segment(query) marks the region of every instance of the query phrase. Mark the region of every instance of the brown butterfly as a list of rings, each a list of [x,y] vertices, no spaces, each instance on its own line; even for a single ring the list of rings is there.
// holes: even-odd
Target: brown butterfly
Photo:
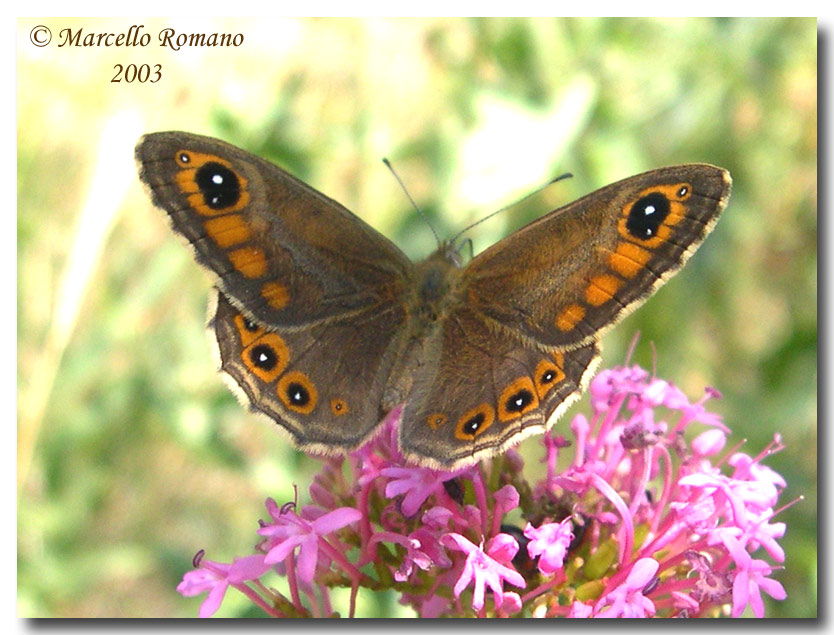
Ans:
[[[218,292],[209,318],[219,349],[222,371],[229,375],[253,409],[269,416],[287,431],[302,449],[333,454],[356,448],[373,436],[387,412],[404,403],[399,430],[400,449],[412,461],[435,468],[454,469],[500,452],[530,434],[547,430],[586,386],[597,363],[601,335],[640,304],[686,262],[713,227],[729,196],[731,181],[728,171],[710,165],[693,164],[657,169],[602,188],[527,225],[463,265],[456,245],[446,243],[424,261],[414,264],[395,245],[342,206],[267,161],[221,141],[178,131],[143,136],[136,149],[141,179],[149,186],[154,203],[168,213],[175,231],[189,240],[198,262],[213,273]]]

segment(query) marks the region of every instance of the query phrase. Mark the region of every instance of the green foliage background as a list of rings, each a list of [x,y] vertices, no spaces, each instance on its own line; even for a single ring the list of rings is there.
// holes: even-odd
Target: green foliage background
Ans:
[[[713,403],[747,453],[756,454],[778,431],[788,449],[766,461],[789,482],[783,499],[805,498],[779,516],[788,526],[785,569],[775,575],[787,587],[788,601],[767,604],[770,616],[816,616],[817,194],[817,25],[814,19],[481,19],[154,20],[144,22],[143,32],[242,32],[245,45],[231,49],[162,50],[154,42],[145,48],[57,48],[60,28],[126,32],[131,20],[27,19],[18,22],[18,609],[20,616],[194,616],[200,599],[182,599],[174,590],[197,548],[222,561],[250,552],[265,496],[288,501],[317,468],[274,430],[242,409],[218,378],[202,327],[209,282],[139,186],[132,163],[133,145],[141,132],[176,128],[220,137],[275,161],[347,206],[397,242],[413,259],[429,255],[434,240],[379,160],[386,155],[444,237],[565,171],[575,174],[471,232],[476,252],[543,213],[609,182],[661,165],[705,161],[729,168],[735,180],[730,204],[716,230],[679,276],[604,339],[604,365],[620,364],[636,331],[642,333],[634,358],[697,398],[706,384],[719,388],[725,398]],[[116,63],[161,63],[163,79],[155,84],[110,83]],[[360,615],[407,615],[391,596],[360,595]],[[49,25],[57,39],[45,49],[29,44],[29,30],[37,24]],[[258,615],[231,592],[221,615]]]

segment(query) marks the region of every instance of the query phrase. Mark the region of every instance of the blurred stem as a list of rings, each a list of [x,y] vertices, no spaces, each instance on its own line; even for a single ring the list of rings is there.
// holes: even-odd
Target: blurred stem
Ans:
[[[91,182],[89,194],[80,215],[71,250],[58,287],[50,323],[43,347],[36,358],[28,383],[21,392],[19,408],[18,435],[18,498],[28,478],[33,456],[54,382],[65,351],[76,326],[80,309],[99,260],[99,256],[114,224],[122,200],[135,178],[135,169],[131,152],[124,149],[131,148],[138,138],[142,126],[138,115],[131,111],[121,111],[113,115],[103,126],[98,153],[98,160]]]

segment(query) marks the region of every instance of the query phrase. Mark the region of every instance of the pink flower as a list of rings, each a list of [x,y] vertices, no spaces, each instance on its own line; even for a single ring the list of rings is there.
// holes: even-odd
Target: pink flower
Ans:
[[[643,595],[643,590],[653,581],[659,566],[658,562],[651,558],[643,558],[635,562],[625,582],[601,598],[594,608],[594,612],[597,617],[606,618],[623,617],[628,618],[654,616],[655,610],[653,602]]]
[[[692,442],[692,449],[697,455],[702,457],[715,455],[722,450],[726,442],[726,435],[724,431],[717,428],[713,428],[698,435]]]
[[[728,460],[729,464],[735,468],[732,478],[734,483],[734,488],[746,501],[749,507],[761,509],[767,509],[775,505],[778,498],[780,488],[786,487],[785,481],[779,474],[743,453],[736,453]]]
[[[195,559],[196,569],[188,572],[183,576],[183,580],[177,587],[177,591],[185,597],[191,597],[207,591],[208,595],[201,606],[199,612],[199,617],[204,618],[211,617],[218,609],[230,584],[239,585],[248,580],[257,579],[269,570],[270,566],[264,562],[264,556],[260,554],[235,559],[232,564],[227,564],[201,559],[202,551]]]
[[[400,566],[394,573],[394,579],[399,582],[404,582],[410,577],[415,565],[425,571],[435,565],[446,568],[450,566],[451,562],[441,546],[436,536],[424,528],[419,528],[407,536],[404,536],[393,532],[385,531],[376,533],[371,539],[372,544],[378,541],[392,542],[403,546],[406,551]]]
[[[426,598],[415,598],[416,603],[419,607],[419,613],[420,617],[432,619],[441,617],[448,608],[451,601],[450,598],[437,595],[430,595]]]
[[[311,522],[300,517],[294,511],[287,509],[280,513],[273,524],[267,525],[258,530],[259,534],[268,538],[268,552],[264,560],[268,565],[285,561],[299,546],[298,570],[300,578],[307,583],[312,582],[318,558],[318,553],[324,536],[361,519],[363,515],[358,510],[348,507],[342,507],[333,511],[320,515]]]
[[[571,607],[571,609],[568,615],[569,618],[591,618],[593,613],[593,608],[592,606],[579,601],[574,601]]]
[[[498,516],[502,516],[508,512],[518,507],[519,501],[519,494],[515,487],[508,484],[495,492],[494,497],[496,505],[495,510],[495,514]]]
[[[521,611],[522,607],[522,600],[518,593],[514,592],[503,592],[502,598],[499,610],[504,613],[509,615]]]
[[[505,580],[516,587],[524,588],[526,583],[523,577],[516,571],[498,561],[496,557],[508,563],[517,551],[518,545],[514,538],[505,534],[499,534],[490,543],[486,553],[481,546],[475,545],[462,535],[455,533],[448,533],[441,538],[441,543],[446,547],[466,553],[467,557],[462,571],[453,589],[454,596],[458,598],[466,587],[474,582],[472,606],[478,612],[484,605],[485,586],[492,590],[496,607],[504,603],[503,583]],[[515,544],[515,550],[511,549],[510,541]]]
[[[719,520],[719,516],[716,511],[715,501],[712,496],[705,496],[690,502],[674,502],[670,503],[670,508],[680,519],[684,523],[693,530],[701,534],[705,534],[717,526]]]
[[[533,558],[539,557],[538,566],[539,570],[546,575],[550,575],[563,568],[565,555],[572,539],[573,539],[571,517],[569,516],[559,523],[546,523],[537,528],[528,523],[524,530],[524,536],[531,539],[527,546],[529,555]]]
[[[445,530],[448,526],[448,524],[453,515],[451,511],[444,507],[436,506],[427,510],[422,517],[422,521],[428,528],[436,530]]]
[[[502,564],[509,565],[519,550],[519,546],[517,540],[512,536],[506,533],[499,533],[491,539],[488,545],[488,552],[491,557]]]
[[[747,513],[745,507],[745,500],[734,491],[734,482],[723,474],[699,472],[682,477],[677,483],[681,486],[690,487],[702,496],[708,496],[713,498],[716,509],[720,512],[726,509],[730,514],[735,525],[741,527],[747,525]]]
[[[698,401],[692,404],[689,403],[687,398],[681,392],[681,400],[672,402],[668,401],[664,402],[667,407],[681,411],[682,415],[676,426],[675,430],[680,430],[687,426],[691,422],[695,421],[721,429],[726,433],[731,432],[722,422],[720,416],[706,410],[704,403],[712,398],[721,398],[721,392],[709,387],[705,391],[703,397]]]
[[[752,559],[747,552],[743,552],[747,556],[742,564],[736,563],[738,567],[733,583],[733,602],[732,617],[739,617],[747,606],[749,604],[755,616],[761,619],[764,615],[764,607],[761,595],[762,590],[775,599],[783,601],[786,597],[786,592],[784,588],[778,581],[768,578],[773,569],[767,562],[757,559]]]
[[[404,405],[398,405],[390,411],[380,425],[380,431],[367,443],[349,454],[356,463],[356,482],[360,485],[366,485],[378,477],[381,470],[390,465],[401,465],[404,460],[398,448],[398,427]]]
[[[410,518],[418,512],[420,507],[429,497],[443,489],[443,482],[454,479],[466,470],[451,472],[440,471],[422,467],[389,467],[381,470],[381,475],[392,479],[387,484],[385,488],[385,497],[393,498],[404,493],[405,497],[402,502],[402,512],[405,516]]]
[[[784,536],[786,530],[786,526],[785,522],[771,523],[764,522],[770,517],[770,510],[763,515],[763,520],[752,522],[749,531],[752,542],[761,544],[771,557],[778,562],[784,562],[785,558],[785,553],[781,546],[775,540]]]
[[[324,508],[335,507],[336,501],[331,491],[327,486],[318,481],[319,476],[318,474],[309,488],[310,497],[316,504]]]
[[[643,383],[649,375],[645,370],[637,366],[630,367],[632,368],[622,367],[600,371],[593,379],[589,387],[592,406],[595,412],[602,413],[607,412],[617,398],[631,392],[640,393],[645,388]]]
[[[696,612],[700,607],[699,603],[694,598],[687,594],[679,591],[672,591],[671,594],[673,605],[680,610],[690,612]]]

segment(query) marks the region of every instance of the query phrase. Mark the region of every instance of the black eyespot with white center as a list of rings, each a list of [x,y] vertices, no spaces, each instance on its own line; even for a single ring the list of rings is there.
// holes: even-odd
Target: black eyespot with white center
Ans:
[[[183,152],[179,154],[179,161],[184,164],[188,164],[191,160],[190,156],[187,153]]]
[[[642,240],[646,240],[655,236],[659,228],[670,212],[670,206],[668,198],[659,192],[653,192],[641,198],[632,205],[626,223],[626,228],[631,235]]]
[[[461,427],[462,432],[467,435],[475,435],[484,423],[486,419],[486,415],[482,412],[478,412],[466,421],[465,421]]]
[[[679,189],[677,193],[677,197],[682,199],[682,198],[686,197],[689,192],[689,187],[685,185],[684,185],[679,188]]]
[[[311,398],[309,391],[301,384],[296,382],[292,382],[287,386],[286,391],[287,397],[291,405],[299,407],[304,407],[309,403]]]
[[[250,354],[250,359],[253,365],[265,371],[270,371],[274,369],[278,363],[279,360],[276,351],[270,346],[263,344],[252,347]]]
[[[505,407],[507,411],[512,413],[523,412],[534,400],[533,393],[526,389],[521,389],[509,397],[506,402]]]
[[[546,369],[542,374],[539,382],[543,385],[547,385],[553,382],[556,377],[556,373],[551,369]]]
[[[245,329],[250,332],[255,332],[259,330],[259,326],[249,319],[243,316],[243,324]]]
[[[234,172],[222,164],[215,162],[208,162],[197,170],[195,179],[206,204],[209,208],[217,210],[227,208],[236,204],[240,198],[240,181]]]

